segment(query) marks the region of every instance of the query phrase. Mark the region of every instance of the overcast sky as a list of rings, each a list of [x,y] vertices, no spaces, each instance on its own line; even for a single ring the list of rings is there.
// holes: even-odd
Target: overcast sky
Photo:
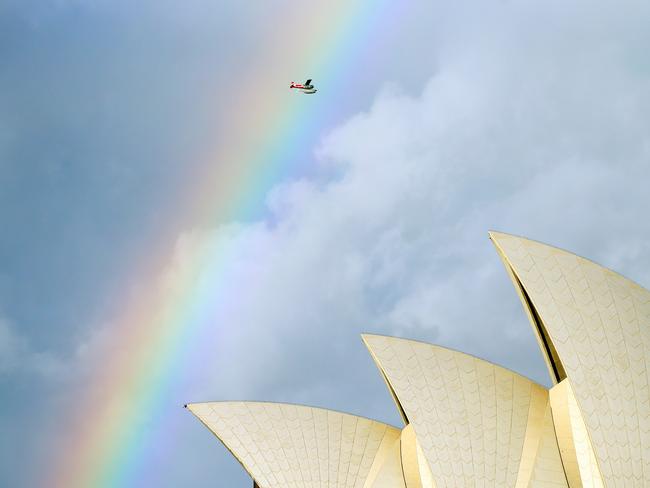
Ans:
[[[425,340],[478,355],[549,385],[548,375],[519,301],[486,234],[492,229],[530,237],[588,257],[650,287],[650,5],[646,2],[547,1],[543,2],[403,2],[399,9],[385,5],[369,19],[358,19],[358,33],[340,65],[349,68],[336,91],[317,85],[328,114],[304,110],[315,130],[290,157],[300,158],[300,172],[268,183],[253,213],[242,220],[178,221],[178,209],[189,205],[187,187],[220,160],[206,155],[228,135],[229,102],[240,78],[282,53],[266,51],[273,30],[294,29],[296,16],[325,15],[329,2],[313,1],[296,13],[295,1],[272,1],[253,8],[248,2],[179,1],[37,0],[0,0],[0,433],[0,486],[46,486],[41,476],[56,459],[75,398],[92,387],[95,352],[122,348],[114,326],[126,301],[139,287],[166,288],[186,272],[193,256],[224,245],[233,250],[227,278],[241,287],[237,302],[214,316],[228,315],[229,326],[203,329],[188,356],[179,357],[165,409],[142,431],[165,444],[140,453],[126,486],[250,486],[248,476],[213,436],[179,405],[191,401],[242,399],[295,402],[337,409],[400,424],[391,399],[358,335],[365,331]],[[298,66],[276,84],[277,73],[255,80],[263,94],[289,96],[287,82],[304,77]],[[133,271],[153,247],[163,252],[162,266],[136,278]],[[291,64],[291,44],[281,65]],[[314,46],[314,56],[323,55],[323,46]]]

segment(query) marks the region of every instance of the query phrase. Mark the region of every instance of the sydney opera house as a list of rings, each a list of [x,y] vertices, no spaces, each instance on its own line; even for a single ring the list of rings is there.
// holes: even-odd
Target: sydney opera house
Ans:
[[[348,414],[296,405],[253,402],[194,403],[187,406],[224,444],[252,477],[254,486],[261,488],[311,487],[402,488],[479,487],[650,487],[650,292],[622,276],[576,255],[544,244],[494,231],[490,236],[522,302],[546,362],[553,386],[549,389],[507,369],[468,355],[431,344],[384,336],[364,335],[363,340],[383,377],[405,425],[397,427]]]

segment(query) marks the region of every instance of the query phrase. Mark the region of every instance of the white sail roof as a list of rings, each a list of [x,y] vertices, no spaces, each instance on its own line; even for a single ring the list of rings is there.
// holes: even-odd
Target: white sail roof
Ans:
[[[186,407],[195,415],[217,436],[239,461],[261,488],[363,488],[369,474],[379,471],[387,456],[392,455],[394,444],[399,441],[400,430],[383,423],[352,415],[318,408],[288,404],[257,402],[211,402],[190,404]]]
[[[408,423],[412,425],[419,443],[428,462],[436,486],[487,486],[510,487],[531,486],[536,487],[567,486],[554,433],[547,389],[516,373],[472,356],[422,342],[376,335],[364,335],[363,339],[384,376]]]
[[[568,377],[587,428],[605,484],[613,486],[650,486],[650,361],[650,292],[628,279],[593,262],[570,253],[541,243],[503,233],[491,232],[490,236],[502,257],[520,294],[547,359],[555,382]]]

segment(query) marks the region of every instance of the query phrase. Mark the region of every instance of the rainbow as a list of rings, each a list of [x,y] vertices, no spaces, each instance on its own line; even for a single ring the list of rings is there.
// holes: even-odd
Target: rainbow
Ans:
[[[146,434],[162,403],[169,403],[169,395],[184,363],[190,360],[192,347],[199,343],[206,326],[206,310],[234,299],[229,290],[246,287],[246,283],[234,284],[227,280],[229,261],[234,251],[225,239],[195,255],[187,273],[175,279],[172,292],[158,284],[170,254],[158,253],[137,272],[156,277],[150,289],[130,302],[112,328],[111,333],[120,344],[98,362],[103,365],[91,373],[90,389],[79,398],[71,412],[69,422],[73,426],[50,470],[46,470],[43,486],[67,488],[146,486],[149,470],[153,469],[150,452],[152,445]],[[387,16],[388,3],[369,0],[333,0],[320,6],[307,2],[296,2],[283,26],[269,27],[262,60],[251,67],[250,72],[237,78],[246,84],[237,88],[238,96],[220,110],[227,132],[214,155],[207,158],[209,168],[185,194],[188,208],[175,217],[174,223],[223,222],[249,216],[262,206],[264,196],[276,183],[290,179],[301,170],[295,154],[314,146],[318,139],[321,119],[333,116],[333,111],[324,106],[320,95],[308,97],[289,93],[287,74],[302,73],[314,78],[321,90],[339,90],[355,70],[352,64],[368,44],[368,38]],[[287,86],[277,86],[277,97],[261,92],[255,84],[268,79],[283,79]],[[168,431],[162,443],[169,449],[174,433]],[[186,398],[178,398],[176,407],[180,408]]]

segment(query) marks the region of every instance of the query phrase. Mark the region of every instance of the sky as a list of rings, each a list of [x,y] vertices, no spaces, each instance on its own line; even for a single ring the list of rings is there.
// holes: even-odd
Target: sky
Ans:
[[[0,2],[0,435],[0,485],[21,487],[154,486],[250,486],[250,479],[217,439],[181,406],[189,402],[233,399],[293,402],[336,409],[400,425],[399,415],[358,334],[365,332],[402,336],[452,347],[503,365],[546,385],[551,384],[530,326],[486,232],[496,230],[521,235],[576,252],[650,287],[650,63],[650,5],[643,1],[447,2],[292,1],[242,2],[209,1],[5,0]],[[319,91],[310,97],[291,92],[287,85],[312,77]]]

